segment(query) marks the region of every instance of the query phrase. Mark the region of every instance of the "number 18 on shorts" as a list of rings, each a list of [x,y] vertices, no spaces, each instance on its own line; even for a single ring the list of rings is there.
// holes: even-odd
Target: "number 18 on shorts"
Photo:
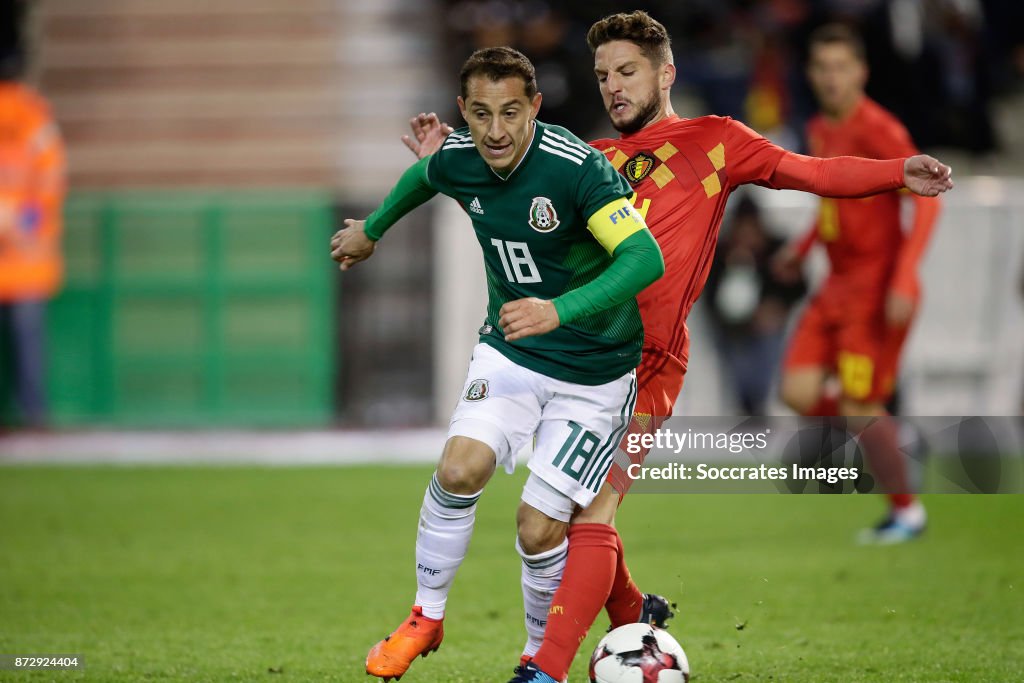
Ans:
[[[451,420],[448,436],[466,436],[486,443],[494,450],[497,463],[511,473],[515,466],[515,456],[536,435],[533,452],[528,464],[529,469],[546,484],[581,507],[588,506],[605,481],[618,445],[629,424],[637,394],[635,370],[610,382],[592,386],[555,379],[517,364],[489,345],[481,343],[475,347],[464,389]]]

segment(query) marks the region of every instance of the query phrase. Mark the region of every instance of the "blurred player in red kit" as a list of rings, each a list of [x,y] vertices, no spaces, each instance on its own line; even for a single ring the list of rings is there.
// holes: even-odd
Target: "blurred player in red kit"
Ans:
[[[736,187],[749,183],[780,189],[797,189],[835,197],[858,197],[908,187],[917,193],[934,195],[952,188],[949,168],[924,155],[880,161],[847,157],[825,160],[789,153],[733,119],[713,116],[685,120],[674,113],[669,96],[676,74],[667,30],[643,11],[608,16],[592,25],[587,38],[595,58],[595,73],[606,110],[620,137],[592,142],[635,189],[633,201],[661,247],[667,271],[662,279],[636,296],[645,330],[643,358],[638,369],[639,393],[629,433],[654,431],[671,413],[683,383],[690,345],[686,319],[708,276],[727,198]],[[579,646],[603,605],[614,628],[649,615],[647,600],[630,578],[621,541],[613,525],[616,511],[631,482],[625,471],[631,461],[642,462],[645,453],[628,455],[621,448],[607,481],[592,504],[574,516],[569,531],[569,552],[561,584],[553,598],[542,643],[528,642],[513,683],[563,682]],[[433,115],[422,114],[412,120],[414,136],[404,141],[418,156],[426,156],[438,148],[449,128]]]
[[[940,210],[940,199],[913,195],[913,225],[906,236],[901,227],[901,193],[889,192],[862,199],[822,200],[818,217],[808,234],[780,254],[779,270],[796,268],[816,241],[825,245],[831,266],[831,273],[805,311],[791,339],[785,360],[781,389],[783,401],[801,415],[847,417],[864,450],[868,465],[890,499],[890,514],[878,525],[861,533],[861,542],[892,543],[913,539],[924,530],[926,518],[923,507],[909,491],[907,459],[898,446],[898,424],[888,416],[885,405],[893,392],[901,350],[917,310],[920,293],[918,267]],[[910,156],[918,153],[902,123],[863,93],[868,75],[863,45],[855,32],[843,25],[832,24],[821,27],[811,36],[808,75],[822,112],[810,121],[807,131],[811,154],[822,157],[854,155],[879,159]],[[839,380],[830,387],[831,376]]]

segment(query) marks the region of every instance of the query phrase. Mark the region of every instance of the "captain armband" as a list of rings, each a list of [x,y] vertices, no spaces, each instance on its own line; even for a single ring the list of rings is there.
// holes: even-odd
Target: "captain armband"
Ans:
[[[627,198],[622,197],[608,203],[595,212],[587,221],[588,228],[609,254],[613,253],[618,245],[630,236],[646,228],[646,223],[639,213]]]

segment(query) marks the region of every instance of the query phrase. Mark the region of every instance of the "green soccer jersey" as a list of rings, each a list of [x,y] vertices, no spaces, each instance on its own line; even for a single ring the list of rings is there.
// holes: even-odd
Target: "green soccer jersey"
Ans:
[[[536,122],[530,146],[517,166],[503,178],[488,166],[473,144],[468,127],[451,133],[425,166],[428,189],[456,198],[468,213],[484,255],[489,298],[486,319],[479,338],[516,363],[554,378],[592,386],[612,381],[639,365],[644,330],[633,293],[625,300],[572,319],[559,309],[562,325],[550,333],[507,342],[498,324],[500,307],[507,302],[528,297],[558,301],[558,297],[594,281],[609,267],[613,258],[588,227],[588,219],[609,204],[632,196],[632,189],[605,157],[563,128]],[[367,220],[366,234],[375,240],[382,231],[376,224],[393,222],[387,202]],[[635,212],[620,219],[643,222]],[[393,213],[404,214],[411,207],[399,206]],[[656,243],[653,248],[660,266]]]

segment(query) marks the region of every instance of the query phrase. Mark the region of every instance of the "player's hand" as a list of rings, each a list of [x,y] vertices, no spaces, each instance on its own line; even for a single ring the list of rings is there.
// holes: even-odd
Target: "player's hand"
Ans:
[[[344,223],[346,227],[336,232],[331,238],[331,258],[340,263],[340,270],[346,271],[356,264],[369,258],[374,252],[376,243],[365,235],[364,229],[365,221],[346,219]]]
[[[453,128],[446,123],[441,122],[434,112],[429,114],[421,113],[409,120],[412,135],[402,135],[402,141],[420,160],[438,151],[447,135],[453,132]]]
[[[904,183],[907,188],[916,194],[928,197],[934,197],[953,188],[954,184],[951,177],[952,169],[932,157],[927,155],[916,155],[907,159],[904,168]]]
[[[802,259],[796,248],[792,246],[784,246],[772,257],[770,266],[773,274],[776,279],[783,283],[792,284],[800,281],[802,277]]]
[[[545,334],[559,327],[560,323],[557,311],[552,301],[531,297],[508,302],[503,305],[499,312],[499,323],[506,340],[511,342],[523,338]]]
[[[913,317],[916,307],[914,299],[898,292],[890,292],[887,297],[885,310],[887,323],[890,327],[897,328],[902,328],[907,326]]]

